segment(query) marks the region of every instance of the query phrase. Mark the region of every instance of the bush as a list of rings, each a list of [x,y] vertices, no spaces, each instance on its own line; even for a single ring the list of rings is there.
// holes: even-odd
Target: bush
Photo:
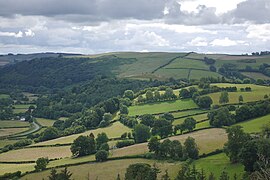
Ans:
[[[116,147],[119,148],[120,148],[128,146],[135,144],[135,141],[133,140],[126,140],[122,141],[118,141],[116,144]]]
[[[104,150],[99,150],[96,154],[95,156],[96,160],[96,161],[101,162],[106,161],[108,158],[108,152]]]

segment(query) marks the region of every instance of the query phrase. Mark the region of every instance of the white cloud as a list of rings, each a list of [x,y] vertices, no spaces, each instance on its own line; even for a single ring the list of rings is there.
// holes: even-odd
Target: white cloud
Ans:
[[[270,40],[270,24],[263,24],[259,25],[249,25],[246,30],[247,34],[248,32],[247,38],[254,39],[252,40],[257,40],[261,41],[261,40],[265,42]]]
[[[197,37],[191,40],[191,41],[187,43],[189,46],[207,46],[208,44],[207,39],[202,37]]]
[[[227,36],[226,38],[222,39],[217,39],[213,40],[210,44],[213,46],[225,46],[223,47],[229,46],[233,46],[237,45],[237,42],[229,39]]]
[[[28,37],[34,37],[35,35],[35,34],[31,29],[27,29],[29,30],[25,31],[25,35]]]
[[[20,30],[18,33],[12,32],[1,32],[0,30],[0,36],[8,37],[12,37],[19,38],[23,37],[23,34]]]

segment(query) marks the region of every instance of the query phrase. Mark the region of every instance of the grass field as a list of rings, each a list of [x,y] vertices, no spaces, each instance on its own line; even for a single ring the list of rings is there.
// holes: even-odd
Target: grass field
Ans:
[[[189,79],[199,79],[203,77],[212,77],[216,78],[218,77],[222,77],[221,75],[215,72],[210,71],[196,70],[191,70],[190,74]]]
[[[127,159],[125,160],[117,160],[109,161],[101,163],[89,164],[85,164],[76,166],[72,166],[67,169],[73,173],[73,174],[71,178],[74,179],[98,179],[115,180],[119,172],[119,174],[121,179],[124,179],[124,175],[127,167],[131,164],[138,163],[146,163],[152,165],[156,162],[156,166],[162,171],[158,175],[158,179],[161,179],[161,177],[164,173],[167,168],[169,176],[173,179],[175,178],[180,168],[180,163],[171,163],[160,161],[141,159]],[[30,174],[22,178],[23,179],[35,179],[37,180],[46,179],[50,172],[49,170],[38,173]]]
[[[205,121],[203,122],[197,123],[195,129],[195,130],[205,128],[210,127],[210,125],[209,121]]]
[[[6,128],[4,129],[0,129],[0,137],[7,136],[23,132],[29,129],[30,128]]]
[[[90,130],[83,133],[77,134],[72,135],[59,138],[52,140],[47,141],[38,143],[37,144],[33,144],[34,146],[43,145],[48,145],[61,144],[72,143],[75,139],[81,135],[89,135],[91,132],[96,136],[98,133],[105,132],[109,138],[115,138],[120,137],[123,133],[127,132],[131,132],[131,129],[125,126],[121,123],[120,122],[116,122],[111,125],[111,126],[104,128],[99,128],[95,130]]]
[[[37,122],[43,126],[48,127],[53,126],[53,124],[55,121],[56,120],[41,118],[36,118]]]
[[[33,171],[34,169],[34,165],[35,165],[34,163],[24,164],[6,164],[0,163],[0,175],[2,175],[6,173],[16,172],[17,171],[22,171],[20,172],[24,173],[28,171]]]
[[[29,126],[31,125],[27,122],[21,121],[7,120],[2,120],[4,121],[0,121],[0,128],[16,127],[24,127]]]
[[[48,147],[32,148],[28,148],[15,150],[9,151],[5,153],[0,154],[0,161],[7,161],[5,162],[14,161],[27,161],[36,160],[41,157],[48,157],[49,159],[58,158],[69,157],[72,155],[70,150],[70,146],[61,146],[57,147]]]
[[[0,99],[9,98],[10,96],[6,94],[0,94]]]
[[[223,170],[227,171],[229,174],[231,179],[233,179],[234,174],[236,173],[238,178],[236,179],[241,179],[244,172],[244,166],[240,164],[231,164],[228,157],[223,153],[219,154],[211,156],[197,160],[193,163],[195,164],[197,168],[205,170],[207,175],[209,175],[211,171],[212,172],[213,172],[216,178],[219,178],[220,175]]]
[[[236,86],[238,90],[237,92],[229,92],[229,104],[232,103],[239,103],[238,99],[240,95],[242,95],[244,100],[244,102],[249,102],[256,101],[264,99],[264,95],[267,94],[269,94],[270,90],[270,87],[262,86],[251,84],[234,84],[222,83],[218,83],[216,84],[212,84],[210,85],[215,85],[219,87],[231,87]],[[221,92],[216,92],[218,93],[214,93],[208,94],[212,99],[213,100],[213,104],[219,104],[219,99]],[[240,88],[244,88],[246,87],[251,87],[252,91],[250,92],[242,92],[241,93]]]
[[[12,144],[13,144],[19,140],[14,140],[4,139],[2,140],[1,138],[0,143],[0,148],[2,148],[7,145]]]
[[[225,54],[201,54],[195,53],[191,53],[186,57],[191,58],[200,59],[204,59],[204,57],[213,58],[214,59],[218,59],[223,58],[229,56]]]
[[[171,114],[175,117],[173,118],[179,118],[180,117],[192,115],[194,114],[206,112],[206,110],[203,110],[198,109],[194,110],[190,110],[178,112],[173,113]]]
[[[261,73],[253,72],[242,72],[242,74],[246,76],[255,80],[260,79],[266,80],[270,80],[270,77],[267,76]]]
[[[236,124],[242,126],[244,131],[248,133],[256,133],[261,131],[263,126],[263,125],[268,124],[270,123],[270,115],[266,115],[268,116],[265,116],[258,118],[250,120],[244,122],[238,123]]]
[[[163,113],[171,111],[182,110],[186,109],[197,108],[198,106],[190,99],[186,99],[188,100],[179,100],[162,102],[152,103],[140,105],[130,106],[129,109],[129,115],[131,116],[147,114],[152,114]]]
[[[176,79],[187,79],[188,77],[189,71],[191,70],[187,69],[167,69],[164,68],[160,69],[153,74],[157,74],[155,75],[160,76],[164,78],[168,78],[172,77]]]
[[[168,138],[171,140],[176,140],[181,141],[182,144],[189,136],[195,138],[195,140],[199,148],[200,154],[207,153],[214,151],[217,149],[222,149],[224,144],[227,140],[227,135],[224,129],[212,128],[213,129],[202,130],[182,135],[175,136]],[[113,150],[111,151],[112,155],[112,157],[118,157],[132,155],[143,154],[147,152],[148,152],[148,148],[147,143],[143,143],[139,144],[136,144],[131,146]]]
[[[182,58],[178,58],[168,65],[164,67],[165,69],[176,68],[187,68],[185,69],[193,68],[207,70],[210,68],[202,61],[189,59]]]
[[[207,116],[208,113],[203,114],[191,116],[188,117],[193,117],[196,121],[197,122],[207,119],[208,119]],[[183,118],[177,119],[173,121],[173,125],[182,124],[187,117]]]

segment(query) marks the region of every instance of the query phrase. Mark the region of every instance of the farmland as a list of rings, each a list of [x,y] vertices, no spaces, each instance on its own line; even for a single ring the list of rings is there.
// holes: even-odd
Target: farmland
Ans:
[[[7,98],[11,97],[10,96],[6,94],[0,94],[0,99]]]
[[[160,161],[149,160],[143,159],[127,159],[125,160],[115,160],[102,163],[94,164],[85,164],[76,166],[72,166],[68,168],[73,174],[72,178],[79,179],[87,179],[85,178],[94,179],[107,179],[111,180],[116,178],[118,173],[120,174],[121,179],[124,178],[125,171],[127,167],[131,164],[138,163],[147,163],[153,165],[155,162],[157,166],[161,171],[161,172],[158,177],[161,178],[161,174],[162,176],[167,168],[170,177],[175,178],[180,168],[180,163],[171,163]],[[39,173],[30,174],[22,178],[23,179],[39,179],[46,178],[49,174],[49,170]]]
[[[105,132],[108,136],[110,138],[115,138],[120,137],[123,133],[127,132],[131,132],[131,129],[123,125],[119,122],[115,122],[110,126],[105,128],[101,128],[94,130],[90,130],[83,133],[71,135],[69,136],[61,137],[57,139],[47,141],[35,144],[35,146],[44,145],[64,144],[72,143],[75,139],[81,135],[88,135],[91,133],[92,133],[96,136],[98,133]]]
[[[193,118],[197,121],[195,122],[200,122],[200,121],[208,119],[207,117],[207,113],[203,113],[205,114],[194,115],[188,116]],[[182,124],[187,117],[183,118],[182,118],[174,120],[173,125]]]
[[[242,126],[244,131],[248,133],[257,133],[261,131],[263,126],[270,123],[270,115],[266,115],[268,116],[265,116],[258,118],[250,120],[236,124]]]
[[[30,128],[6,128],[4,129],[0,129],[0,137],[8,136],[20,133],[28,130]]]
[[[5,121],[0,121],[0,128],[4,128],[15,127],[28,127],[31,125],[27,122],[21,121],[7,120]]]
[[[42,118],[36,118],[37,122],[41,125],[47,127],[52,126],[55,121],[55,120],[48,119]]]
[[[186,100],[179,100],[163,102],[152,103],[140,105],[137,105],[129,107],[129,115],[132,116],[146,114],[155,114],[167,112],[172,111],[182,110],[187,109],[197,108],[197,105],[190,99]]]
[[[255,80],[259,79],[266,80],[270,80],[270,77],[267,76],[261,73],[253,72],[242,72],[242,74],[246,76]]]

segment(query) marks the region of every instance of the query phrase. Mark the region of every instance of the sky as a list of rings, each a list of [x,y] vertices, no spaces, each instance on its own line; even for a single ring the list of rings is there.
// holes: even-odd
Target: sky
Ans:
[[[58,52],[63,52],[91,54],[110,52],[129,51],[148,52],[152,51],[181,52],[222,53],[239,54],[270,50],[270,0],[75,0],[0,0],[0,54],[13,53]]]

